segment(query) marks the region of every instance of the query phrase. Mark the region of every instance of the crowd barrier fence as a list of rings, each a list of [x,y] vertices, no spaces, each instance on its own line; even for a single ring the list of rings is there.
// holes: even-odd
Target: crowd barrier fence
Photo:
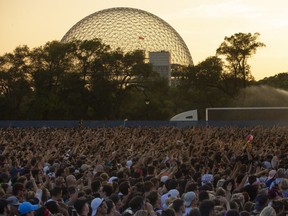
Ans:
[[[116,121],[108,121],[78,120],[52,120],[44,121],[30,120],[32,121],[24,120],[26,121],[18,120],[4,120],[0,122],[0,128],[41,128],[45,127],[50,128],[70,128],[83,127],[90,128],[109,127],[107,128],[116,127],[153,127],[151,128],[160,127],[176,127],[180,128],[187,127],[201,127],[205,126],[218,127],[230,126],[245,127],[253,127],[257,126],[268,127],[288,127],[288,121],[134,121],[130,120]]]

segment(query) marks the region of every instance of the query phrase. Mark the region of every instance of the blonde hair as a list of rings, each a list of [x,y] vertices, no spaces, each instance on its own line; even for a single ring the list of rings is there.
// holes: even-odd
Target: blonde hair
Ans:
[[[171,208],[172,206],[173,201],[177,199],[176,197],[170,197],[166,199],[165,202],[168,207]]]

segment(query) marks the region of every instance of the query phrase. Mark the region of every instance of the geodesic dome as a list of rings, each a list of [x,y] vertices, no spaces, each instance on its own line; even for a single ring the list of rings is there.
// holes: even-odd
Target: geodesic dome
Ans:
[[[171,56],[171,64],[178,64],[187,66],[189,65],[193,65],[192,57],[185,43],[181,37],[167,22],[152,14],[142,10],[130,8],[121,8],[114,8],[102,10],[94,13],[84,18],[74,25],[64,36],[60,42],[67,42],[75,40],[90,40],[96,38],[101,39],[104,44],[108,45],[113,49],[117,49],[118,47],[124,52],[130,52],[138,49],[143,50],[147,53],[150,52],[169,51]]]

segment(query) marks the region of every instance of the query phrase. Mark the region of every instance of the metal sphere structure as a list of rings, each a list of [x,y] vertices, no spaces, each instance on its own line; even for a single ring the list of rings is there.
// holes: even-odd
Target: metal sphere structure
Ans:
[[[153,52],[166,51],[170,52],[171,58],[171,64],[176,64],[188,66],[193,64],[192,58],[187,46],[181,37],[167,22],[152,14],[142,10],[131,8],[120,7],[118,8],[112,8],[99,11],[92,14],[84,18],[74,25],[64,36],[60,42],[67,42],[75,40],[90,40],[96,38],[100,39],[104,44],[108,45],[113,49],[119,48],[124,52],[128,52],[136,50],[143,50],[146,52]]]

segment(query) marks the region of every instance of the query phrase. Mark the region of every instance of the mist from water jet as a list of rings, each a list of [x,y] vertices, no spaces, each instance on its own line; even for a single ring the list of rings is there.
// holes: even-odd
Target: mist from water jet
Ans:
[[[236,107],[288,107],[288,91],[271,87],[269,86],[251,86],[253,87],[248,87],[240,91],[237,97],[231,102],[231,106]]]

